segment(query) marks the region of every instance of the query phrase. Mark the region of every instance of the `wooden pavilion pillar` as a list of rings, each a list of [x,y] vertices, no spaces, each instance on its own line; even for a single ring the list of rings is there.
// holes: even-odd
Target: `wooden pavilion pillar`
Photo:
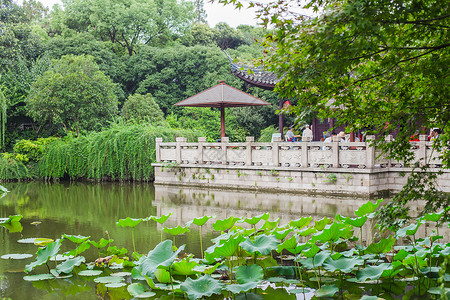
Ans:
[[[281,135],[283,141],[283,115],[281,112],[279,115],[279,132]],[[279,110],[281,111],[283,107],[283,100],[284,99],[280,98],[279,103]]]
[[[220,104],[221,116],[221,137],[225,137],[225,104],[223,103]]]

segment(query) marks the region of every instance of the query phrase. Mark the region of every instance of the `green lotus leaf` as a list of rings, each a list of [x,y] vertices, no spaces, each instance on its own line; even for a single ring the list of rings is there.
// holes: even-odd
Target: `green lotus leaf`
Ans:
[[[106,286],[104,287],[111,288],[119,288],[123,287],[127,285],[126,283],[109,283],[104,285]]]
[[[256,225],[259,221],[263,220],[267,221],[269,217],[269,213],[268,212],[257,216],[255,216],[251,218],[246,218],[243,220],[241,221],[247,223],[251,225]]]
[[[418,269],[422,268],[427,267],[428,263],[423,259],[425,258],[414,256],[416,255],[409,255],[409,256],[405,258],[402,262],[403,265],[417,270]]]
[[[212,266],[206,265],[199,265],[195,266],[192,270],[196,272],[207,274],[211,275],[221,264],[222,263],[217,263],[214,265],[210,265]]]
[[[87,236],[75,235],[70,235],[64,234],[62,237],[71,241],[74,243],[78,244],[83,242],[89,239],[90,237],[91,236],[85,237]]]
[[[329,218],[325,217],[317,221],[315,221],[315,223],[314,228],[319,231],[322,231],[325,227],[327,225],[332,223],[332,220]]]
[[[256,282],[247,282],[249,283],[241,284],[229,284],[224,288],[234,294],[238,294],[244,292],[246,292],[257,287],[258,283]]]
[[[344,231],[346,227],[346,225],[342,223],[339,223],[335,222],[330,225],[325,226],[325,227],[322,231],[315,234],[311,236],[311,242],[319,242],[324,243],[329,241],[334,242],[336,242],[339,238],[343,237],[345,233]]]
[[[411,224],[405,227],[399,229],[396,233],[396,237],[404,237],[407,235],[415,235],[415,234],[420,226],[424,223],[421,222],[419,222],[415,224]]]
[[[384,300],[384,298],[379,298],[381,297],[375,296],[364,295],[359,299],[362,300]]]
[[[301,236],[308,236],[317,232],[317,229],[312,227],[308,227],[310,228],[307,228],[297,233]]]
[[[394,256],[394,260],[402,260],[404,259],[411,254],[411,253],[407,251],[404,249],[400,249],[398,253]]]
[[[302,255],[308,258],[314,257],[320,250],[320,249],[317,245],[313,244],[312,244],[310,248],[305,250],[306,251],[302,251]]]
[[[276,249],[279,243],[275,236],[271,235],[270,236],[266,235],[262,234],[264,235],[259,235],[255,237],[254,241],[247,237],[247,239],[239,245],[244,249],[244,250],[250,253],[256,253],[256,252],[262,255],[266,255],[270,253],[271,251]]]
[[[37,238],[24,238],[26,239],[21,239],[17,240],[18,243],[29,244],[34,244],[36,239],[39,239]]]
[[[279,240],[283,240],[289,233],[293,231],[293,228],[287,228],[282,230],[278,230],[276,229],[273,233],[273,235]]]
[[[240,218],[237,218],[232,216],[228,218],[223,220],[216,220],[215,224],[214,222],[213,225],[213,229],[216,231],[225,231],[233,227],[234,225]]]
[[[189,228],[187,226],[183,227],[181,225],[177,225],[179,226],[173,228],[165,227],[162,229],[166,232],[170,234],[175,236],[178,235],[183,234],[187,232],[190,232]]]
[[[173,252],[172,245],[172,240],[165,240],[157,245],[154,249],[149,252],[147,256],[143,259],[140,266],[142,269],[142,275],[150,276],[159,266],[167,267],[171,265],[181,251],[184,250],[185,245],[183,245],[176,250],[178,251]]]
[[[444,289],[440,287],[433,287],[429,289],[428,290],[427,292],[434,295],[444,295],[444,293],[449,293],[450,291],[449,287]]]
[[[217,257],[223,256],[224,257],[228,257],[233,256],[236,251],[238,248],[240,243],[246,238],[240,235],[236,235],[226,240],[221,240],[219,245],[215,246],[213,249],[213,254]]]
[[[55,256],[53,256],[48,260],[53,262],[57,261],[55,262],[61,261],[65,261],[69,259],[74,258],[74,256],[66,254],[58,254]]]
[[[130,273],[132,272],[118,272],[116,273],[111,273],[110,276],[125,277],[133,275]]]
[[[362,265],[364,264],[364,260],[358,257],[348,258],[344,257],[338,258],[340,259],[335,260],[330,257],[325,260],[323,266],[324,269],[331,272],[334,272],[338,270],[344,273],[349,273],[358,265]]]
[[[2,256],[1,255],[1,259],[13,260],[17,260],[26,259],[31,257],[34,255],[28,254],[7,254]]]
[[[326,259],[330,258],[331,253],[327,251],[323,251],[318,253],[313,257],[312,257],[305,259],[297,259],[303,266],[310,270],[315,269],[321,266],[322,266]]]
[[[0,186],[0,191],[2,191],[2,193],[8,193],[9,191],[7,188],[1,185]]]
[[[54,242],[52,242],[46,245],[44,248],[40,248],[37,252],[37,256],[35,261],[25,266],[25,272],[27,273],[31,271],[37,266],[47,263],[50,258],[58,253],[61,245],[61,241],[62,240],[58,239]]]
[[[299,254],[303,249],[309,246],[309,244],[304,243],[298,244],[298,237],[296,236],[292,236],[292,237],[286,240],[281,244],[278,245],[277,250],[278,253],[285,249],[291,253],[295,255]]]
[[[224,284],[217,280],[213,279],[208,275],[204,275],[198,279],[194,280],[187,278],[186,281],[181,284],[181,290],[186,292],[190,300],[197,299],[204,297],[208,297],[214,294],[220,294],[224,286]]]
[[[352,248],[347,251],[340,252],[341,255],[347,257],[351,257],[356,253],[357,253],[356,249]]]
[[[172,214],[172,212],[166,215],[163,215],[160,217],[159,218],[155,216],[151,216],[145,219],[148,220],[152,220],[160,224],[161,224],[165,223]]]
[[[352,226],[360,228],[365,224],[368,218],[367,216],[362,216],[364,217],[354,218],[348,218],[350,217],[343,218],[343,222],[346,224],[352,225]]]
[[[154,272],[154,274],[157,280],[161,283],[168,283],[172,282],[172,279],[170,274],[167,270],[163,269],[156,269]]]
[[[365,253],[367,252],[368,253],[379,254],[388,252],[392,250],[392,246],[393,246],[396,240],[392,237],[389,237],[385,239],[381,239],[378,243],[373,243],[368,246],[364,251]]]
[[[181,260],[176,262],[172,263],[172,268],[174,272],[174,274],[187,276],[196,274],[198,272],[194,270],[195,267],[200,265],[195,261],[192,261],[191,262],[189,258],[185,258]]]
[[[5,228],[11,233],[22,232],[23,228],[22,224],[19,222],[11,222],[13,223],[1,224],[0,225],[1,226]]]
[[[288,292],[292,294],[302,294],[311,292],[311,290],[306,288],[296,288],[292,289],[288,289]]]
[[[77,256],[87,250],[90,249],[90,245],[91,245],[90,241],[86,240],[85,241],[81,243],[78,247],[66,253],[67,255],[76,256]]]
[[[107,246],[109,244],[113,242],[115,240],[111,239],[107,240],[103,238],[102,238],[97,242],[93,241],[89,241],[91,245],[93,245],[95,248],[100,249]]]
[[[292,227],[296,227],[298,229],[302,229],[304,227],[309,225],[312,220],[312,219],[311,215],[310,217],[303,217],[299,219],[295,220],[291,220],[289,223]]]
[[[55,278],[62,279],[69,278],[73,276],[72,274],[59,274],[55,269],[51,269],[50,272]]]
[[[339,290],[337,286],[333,285],[325,285],[320,288],[321,289],[316,290],[315,295],[317,297],[331,297],[335,295]]]
[[[273,283],[277,283],[284,282],[286,279],[283,277],[269,277],[271,278],[267,278],[266,281]],[[292,275],[294,275],[294,272],[292,272]]]
[[[388,263],[382,263],[382,264],[375,266],[367,266],[363,269],[356,272],[356,277],[358,281],[374,280],[378,280],[382,275],[385,270],[393,268],[392,264]]]
[[[263,278],[264,276],[264,272],[261,266],[254,264],[253,265],[245,266],[241,266],[236,269],[236,273],[235,275],[236,279],[239,284],[244,284],[252,282],[256,282],[256,283],[260,282]]]
[[[216,217],[214,216],[206,216],[205,214],[205,216],[198,218],[193,219],[192,222],[194,224],[198,226],[203,226],[209,219],[214,218]]]
[[[370,201],[364,204],[355,211],[356,216],[361,217],[368,215],[374,212],[376,212],[375,211],[383,201],[383,199],[378,199],[376,203],[375,204]]]
[[[97,276],[104,272],[100,270],[83,270],[78,273],[79,276]]]
[[[438,222],[442,216],[444,212],[444,210],[440,211],[442,212],[436,213],[428,213],[425,215],[423,217],[424,220],[432,222]]]
[[[107,284],[112,283],[119,283],[124,281],[124,279],[123,277],[111,276],[105,276],[103,277],[99,277],[94,279],[94,282],[99,283],[103,283]]]
[[[36,275],[31,275],[25,276],[22,278],[26,281],[35,281],[48,280],[56,278],[51,274],[38,274]]]
[[[261,228],[262,230],[267,231],[271,231],[275,229],[278,225],[280,221],[280,218],[278,218],[274,221],[272,221],[266,220],[265,222]]]
[[[446,256],[450,255],[450,247],[446,246],[448,247],[445,247],[442,251],[438,252],[441,254],[439,255]],[[450,225],[450,222],[449,223]]]
[[[76,257],[72,259],[69,259],[62,263],[58,265],[55,269],[58,274],[70,274],[75,266],[79,266],[80,264],[85,262],[85,258],[80,256],[81,257]]]
[[[133,219],[133,218],[128,217],[125,219],[119,219],[119,221],[115,223],[119,226],[123,227],[129,227],[133,228],[135,227],[143,221],[143,219],[141,218],[137,219]]]
[[[54,241],[53,239],[45,238],[35,238],[34,240],[34,244],[37,245],[42,246],[46,246],[48,244],[53,242]]]
[[[10,224],[13,223],[18,222],[22,219],[22,215],[18,214],[20,215],[11,215],[7,218],[0,218],[0,225],[6,224]]]

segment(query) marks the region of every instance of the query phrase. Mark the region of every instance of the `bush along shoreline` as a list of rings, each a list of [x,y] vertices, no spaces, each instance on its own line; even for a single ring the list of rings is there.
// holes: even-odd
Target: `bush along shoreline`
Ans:
[[[27,140],[22,140],[16,143],[13,153],[0,153],[0,181],[29,180],[41,179],[46,180],[59,180],[63,179],[74,180],[119,181],[152,181],[154,177],[154,170],[151,165],[155,160],[155,137],[162,137],[167,141],[175,140],[176,136],[185,136],[193,140],[200,136],[200,132],[181,129],[174,129],[167,126],[153,126],[149,124],[112,124],[109,128],[99,132],[93,132],[77,137],[70,135],[60,138],[40,138],[35,141]]]
[[[309,217],[302,217],[280,227],[278,219],[270,222],[268,213],[250,218],[231,217],[221,220],[214,220],[216,216],[203,216],[173,228],[163,226],[172,214],[135,219],[128,217],[117,221],[116,225],[133,232],[134,228],[144,222],[158,222],[161,227],[161,242],[146,254],[113,246],[114,240],[109,237],[95,241],[86,236],[65,234],[59,239],[26,239],[31,243],[41,246],[37,251],[35,260],[25,266],[24,280],[30,281],[53,280],[72,280],[66,278],[93,278],[98,291],[109,291],[111,299],[116,292],[138,298],[169,295],[192,299],[202,299],[217,294],[228,299],[237,295],[264,294],[266,285],[305,297],[306,293],[317,297],[329,297],[347,299],[393,299],[399,297],[423,295],[427,298],[438,297],[444,299],[450,292],[449,284],[450,268],[450,244],[443,242],[438,231],[424,238],[416,237],[418,228],[432,224],[438,228],[449,225],[440,223],[443,212],[428,214],[393,232],[386,238],[378,238],[369,243],[361,240],[356,230],[361,230],[366,222],[373,222],[382,199],[376,203],[368,202],[355,211],[355,218],[336,215],[334,219],[326,218],[314,221]],[[184,252],[185,245],[176,245],[175,237],[187,233],[192,228],[198,228],[200,232],[201,258]],[[219,235],[211,241],[212,245],[203,251],[202,228],[208,222],[213,222],[212,227]],[[0,225],[13,232],[20,229],[20,214],[0,219]],[[90,262],[81,254],[91,248],[98,253],[98,258]],[[24,254],[8,254],[1,258],[21,259]],[[174,239],[163,240],[162,232],[172,235]],[[63,253],[61,249],[62,244],[72,249]]]

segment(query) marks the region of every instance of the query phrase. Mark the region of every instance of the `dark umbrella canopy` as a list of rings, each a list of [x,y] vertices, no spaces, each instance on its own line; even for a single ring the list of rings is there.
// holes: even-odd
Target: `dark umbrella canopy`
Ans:
[[[225,138],[225,118],[224,107],[235,107],[254,106],[271,105],[269,103],[228,85],[223,81],[219,81],[219,84],[175,104],[175,106],[207,107],[215,107],[221,109],[221,136]]]

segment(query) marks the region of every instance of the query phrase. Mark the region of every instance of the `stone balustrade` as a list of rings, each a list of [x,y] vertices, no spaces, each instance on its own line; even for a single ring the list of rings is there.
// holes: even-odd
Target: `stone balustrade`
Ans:
[[[331,143],[319,142],[312,142],[308,140],[300,142],[282,142],[279,137],[270,143],[255,142],[253,137],[247,137],[246,142],[240,143],[230,143],[226,136],[220,143],[207,143],[205,137],[199,137],[197,143],[187,142],[187,138],[181,137],[176,138],[176,142],[163,142],[162,138],[156,138],[156,162],[161,163],[175,163],[192,167],[199,166],[238,166],[285,167],[300,169],[313,168],[373,169],[382,168],[401,168],[406,167],[403,162],[394,161],[381,154],[381,151],[370,146],[370,142],[374,137],[369,135],[366,142],[340,142],[338,137]],[[434,168],[442,166],[438,154],[432,147],[432,142],[427,142],[427,135],[420,135],[420,142],[411,142],[414,147],[415,161],[419,161],[421,165],[426,164],[430,167]],[[392,140],[392,136],[387,136],[387,141]]]

